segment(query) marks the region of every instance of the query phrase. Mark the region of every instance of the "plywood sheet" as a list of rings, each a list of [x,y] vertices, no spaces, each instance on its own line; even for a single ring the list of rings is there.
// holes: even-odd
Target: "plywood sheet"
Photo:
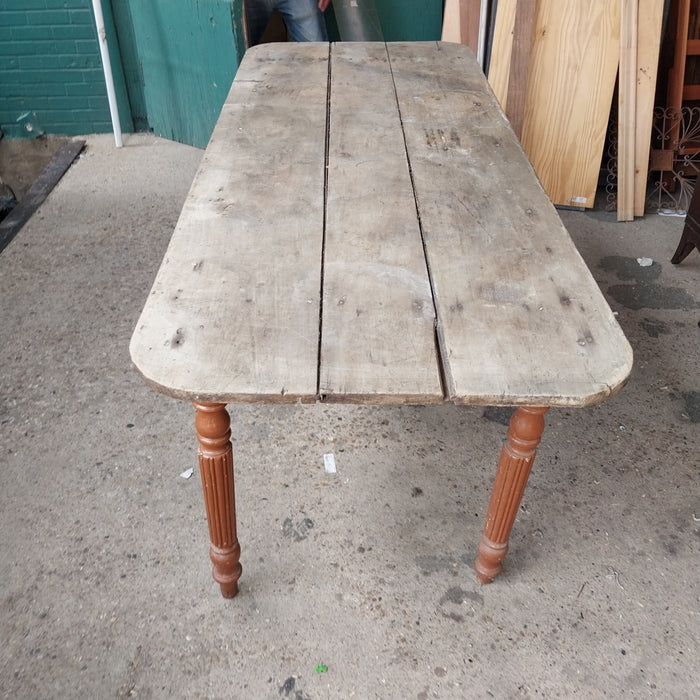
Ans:
[[[445,0],[443,17],[442,32],[441,37],[443,41],[461,43],[461,33],[460,10],[461,0]]]
[[[554,204],[589,208],[593,206],[619,61],[620,33],[620,3],[608,0],[540,0],[537,10],[536,27],[530,66],[522,139],[522,143],[547,193]]]

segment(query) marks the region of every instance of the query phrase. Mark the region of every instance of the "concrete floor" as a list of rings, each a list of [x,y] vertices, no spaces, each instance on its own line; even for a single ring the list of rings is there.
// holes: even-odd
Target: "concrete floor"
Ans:
[[[87,149],[0,258],[2,369],[0,376],[0,696],[4,698],[215,698],[315,700],[329,698],[691,698],[700,697],[700,255],[696,251],[678,267],[670,264],[684,220],[652,215],[625,225],[604,211],[560,213],[635,349],[635,366],[629,386],[612,399],[590,409],[552,411],[517,521],[504,573],[492,586],[480,587],[471,568],[507,418],[505,411],[453,407],[248,406],[231,409],[243,574],[238,598],[224,601],[210,574],[207,530],[198,472],[186,480],[180,474],[196,463],[192,408],[148,390],[130,363],[127,344],[203,151],[146,135],[126,135],[124,148],[116,150],[110,136],[87,137]],[[337,475],[324,474],[323,453],[335,454]],[[653,258],[651,267],[640,267],[637,257]]]

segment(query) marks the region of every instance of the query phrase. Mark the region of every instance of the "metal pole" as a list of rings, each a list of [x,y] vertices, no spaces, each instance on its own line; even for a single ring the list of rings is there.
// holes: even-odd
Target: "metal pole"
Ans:
[[[359,42],[380,41],[384,40],[382,31],[374,0],[333,0],[332,5],[338,27],[341,41],[354,41]]]
[[[116,147],[122,147],[122,137],[116,95],[110,61],[103,14],[100,0],[92,0],[101,55],[107,91],[110,113],[114,135]]]

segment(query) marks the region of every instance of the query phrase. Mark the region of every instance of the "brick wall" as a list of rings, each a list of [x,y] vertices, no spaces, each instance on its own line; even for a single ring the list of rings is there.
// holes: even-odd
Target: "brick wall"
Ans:
[[[91,0],[0,0],[0,127],[7,137],[31,136],[25,124],[37,125],[48,133],[71,135],[111,131],[111,123]],[[18,120],[27,111],[31,116]]]

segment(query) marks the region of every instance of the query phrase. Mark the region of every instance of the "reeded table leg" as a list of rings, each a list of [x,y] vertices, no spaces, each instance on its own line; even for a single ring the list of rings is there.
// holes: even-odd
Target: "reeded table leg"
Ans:
[[[524,492],[544,426],[544,414],[548,411],[548,407],[519,407],[511,418],[506,441],[502,449],[482,537],[478,546],[478,555],[474,564],[478,579],[484,584],[492,582],[501,571],[501,563],[507,552],[508,541],[522,496]]]
[[[199,462],[211,542],[210,557],[213,563],[213,578],[220,584],[222,595],[226,598],[233,598],[238,592],[238,580],[241,574],[242,568],[239,562],[240,546],[237,539],[236,526],[234,479],[230,424],[230,419],[225,404],[215,404],[193,403],[196,410],[195,423],[199,445]]]

